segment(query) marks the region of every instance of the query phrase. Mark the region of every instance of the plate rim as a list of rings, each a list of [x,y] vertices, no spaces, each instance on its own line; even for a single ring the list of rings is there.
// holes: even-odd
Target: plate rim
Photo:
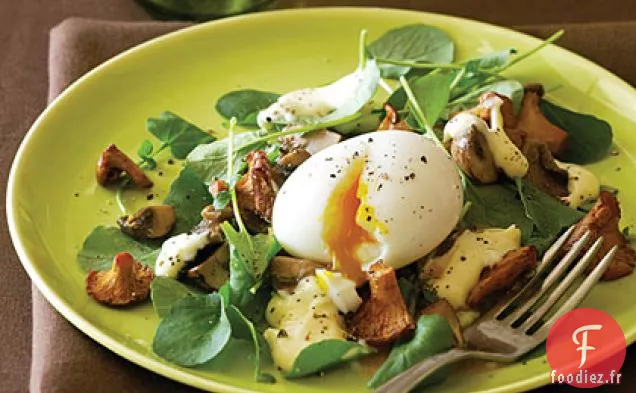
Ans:
[[[127,49],[103,62],[77,79],[48,104],[30,127],[21,142],[12,161],[8,178],[6,196],[6,212],[10,238],[21,264],[38,290],[55,309],[68,321],[82,332],[110,351],[150,371],[172,380],[191,386],[206,390],[213,389],[218,392],[251,393],[256,391],[239,387],[189,373],[183,368],[176,365],[164,363],[150,356],[144,355],[113,338],[92,324],[69,304],[56,294],[30,257],[26,247],[19,234],[19,222],[16,201],[18,197],[15,186],[18,172],[30,143],[41,130],[40,125],[46,121],[50,114],[87,81],[100,75],[102,71],[127,58],[132,54],[164,43],[181,36],[194,35],[201,31],[223,25],[287,14],[289,18],[296,15],[320,13],[386,12],[444,19],[472,25],[483,29],[511,33],[530,43],[539,44],[543,40],[511,28],[477,20],[445,14],[398,8],[341,6],[342,7],[313,7],[263,11],[245,14],[188,26],[156,37]],[[604,67],[566,48],[553,44],[560,51],[564,52],[593,73],[601,73],[613,83],[630,91],[636,101],[636,93],[633,86]],[[549,372],[487,390],[491,392],[506,392],[520,389],[527,390],[547,385],[549,381]],[[624,332],[628,346],[636,340],[636,323]]]

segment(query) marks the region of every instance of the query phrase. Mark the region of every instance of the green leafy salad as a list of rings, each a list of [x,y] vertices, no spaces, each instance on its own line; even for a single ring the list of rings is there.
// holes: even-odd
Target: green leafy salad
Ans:
[[[476,58],[455,62],[455,44],[443,30],[418,23],[396,28],[368,44],[365,31],[360,33],[358,63],[351,73],[325,85],[281,93],[249,89],[230,91],[217,100],[215,108],[225,119],[226,136],[207,131],[169,111],[146,121],[154,140],[142,140],[135,160],[111,144],[100,155],[95,179],[112,190],[124,215],[111,226],[98,226],[87,237],[76,259],[86,273],[87,294],[106,306],[128,306],[151,299],[159,320],[151,347],[156,355],[179,366],[194,367],[213,360],[236,339],[253,343],[254,379],[265,383],[326,373],[330,369],[371,356],[383,361],[367,384],[373,389],[430,356],[464,345],[462,330],[505,295],[515,291],[532,274],[543,252],[571,224],[608,239],[606,247],[619,244],[619,251],[603,278],[611,281],[632,272],[636,254],[618,225],[620,214],[615,189],[602,184],[584,165],[606,158],[613,146],[610,124],[589,114],[576,113],[545,99],[546,89],[536,80],[508,79],[507,70],[561,37],[560,31],[525,54],[506,47]],[[183,165],[164,200],[129,214],[121,195],[131,188],[150,189],[153,185],[145,173],[161,169],[161,151],[170,152],[169,163]]]

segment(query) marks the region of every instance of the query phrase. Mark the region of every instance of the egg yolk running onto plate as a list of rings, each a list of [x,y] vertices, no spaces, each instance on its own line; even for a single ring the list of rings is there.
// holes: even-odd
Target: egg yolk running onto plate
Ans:
[[[366,188],[361,183],[363,161],[355,161],[350,170],[336,187],[330,197],[324,215],[324,223],[322,237],[334,264],[333,269],[339,271],[358,284],[365,282],[366,276],[362,270],[362,266],[366,261],[361,259],[358,254],[360,247],[366,244],[377,244],[377,241],[367,229],[362,227],[357,220]],[[368,215],[369,221],[373,220],[372,215]]]

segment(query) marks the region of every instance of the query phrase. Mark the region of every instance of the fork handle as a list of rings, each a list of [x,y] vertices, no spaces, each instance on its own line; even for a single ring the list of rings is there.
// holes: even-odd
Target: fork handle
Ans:
[[[443,367],[465,359],[474,358],[481,358],[484,352],[458,349],[451,349],[451,350],[428,358],[416,364],[404,372],[396,376],[385,383],[378,388],[374,390],[374,393],[407,393],[415,387],[422,381]]]

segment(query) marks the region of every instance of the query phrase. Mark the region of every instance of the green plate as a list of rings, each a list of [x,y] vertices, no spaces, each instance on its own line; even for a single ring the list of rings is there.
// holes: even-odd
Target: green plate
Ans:
[[[292,89],[323,84],[355,69],[357,58],[357,42],[360,29],[368,28],[370,41],[390,28],[417,22],[438,26],[448,32],[457,43],[459,59],[510,46],[523,51],[539,43],[537,39],[502,28],[447,16],[396,10],[353,8],[319,9],[270,12],[228,19],[197,26],[148,42],[98,67],[63,93],[36,121],[18,151],[9,180],[7,207],[11,235],[22,263],[39,290],[73,324],[101,344],[129,360],[165,376],[204,389],[220,392],[323,392],[330,388],[335,391],[364,392],[369,370],[358,363],[318,377],[267,385],[253,382],[252,364],[247,351],[235,347],[215,363],[192,369],[176,367],[153,355],[150,344],[157,321],[150,304],[130,310],[115,310],[100,306],[84,293],[84,276],[74,259],[83,238],[98,224],[113,224],[118,214],[113,193],[95,185],[94,170],[98,154],[111,142],[132,154],[147,134],[144,119],[169,109],[208,129],[220,129],[222,120],[213,108],[218,96],[231,90],[247,87],[282,92]],[[611,122],[620,154],[591,167],[603,184],[619,187],[624,213],[622,225],[634,225],[636,217],[636,183],[628,178],[636,171],[636,95],[632,87],[604,69],[568,51],[552,46],[509,70],[524,81],[539,81],[548,87],[562,85],[549,98],[576,110],[592,113]],[[463,370],[469,378],[451,378],[435,391],[520,391],[548,383],[549,364],[543,357],[502,368],[473,367]],[[636,274],[619,281],[598,285],[583,305],[601,309],[615,317],[624,330],[629,344],[636,338],[636,307],[628,293],[636,292]],[[178,165],[168,165],[166,156],[160,158],[160,169],[151,173],[160,199],[165,195],[171,178],[178,170]],[[128,194],[128,204],[146,204],[145,194]]]

